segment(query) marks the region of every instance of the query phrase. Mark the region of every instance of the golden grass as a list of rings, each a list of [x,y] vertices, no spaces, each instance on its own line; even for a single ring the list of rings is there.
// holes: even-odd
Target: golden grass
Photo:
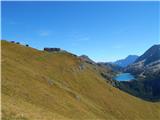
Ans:
[[[160,103],[155,103],[147,102],[127,94],[107,84],[105,80],[99,75],[98,71],[93,68],[92,65],[87,64],[82,62],[77,58],[68,53],[50,53],[19,45],[11,43],[5,41],[1,41],[2,47],[2,114],[4,120],[16,119],[33,120],[61,120],[68,119],[79,120],[79,119],[94,120],[156,120],[160,119]],[[85,68],[82,70],[79,69],[80,64],[84,64]]]

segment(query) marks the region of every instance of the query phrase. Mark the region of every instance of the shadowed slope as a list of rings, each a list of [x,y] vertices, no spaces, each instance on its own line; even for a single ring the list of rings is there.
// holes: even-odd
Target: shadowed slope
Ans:
[[[86,63],[71,54],[64,52],[58,52],[50,53],[38,50],[20,45],[9,43],[5,41],[1,41],[2,47],[2,112],[4,120],[11,119],[25,119],[33,120],[37,119],[42,120],[65,119],[89,119],[96,120],[94,119],[110,120],[127,119],[131,120],[138,119],[138,120],[143,119],[160,119],[160,107],[159,103],[152,103],[144,101],[129,95],[115,88],[108,84],[92,65]]]

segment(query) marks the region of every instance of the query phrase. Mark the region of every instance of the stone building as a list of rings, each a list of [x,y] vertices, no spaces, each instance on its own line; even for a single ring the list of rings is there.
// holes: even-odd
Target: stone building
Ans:
[[[55,52],[60,51],[62,50],[59,48],[44,48],[44,51],[53,52],[57,51]]]

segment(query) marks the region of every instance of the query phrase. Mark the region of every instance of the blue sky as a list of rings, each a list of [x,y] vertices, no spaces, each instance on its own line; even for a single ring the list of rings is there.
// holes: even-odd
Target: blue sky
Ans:
[[[66,50],[78,55],[85,54],[91,58],[96,61],[112,61],[123,58],[130,54],[135,54],[139,55],[143,54],[146,50],[154,44],[160,44],[160,33],[159,28],[160,26],[159,22],[160,16],[159,17],[160,9],[160,2],[94,2],[26,2],[2,2],[2,39],[19,41],[24,44],[28,44],[33,47],[38,49],[42,49],[45,47],[59,47]]]

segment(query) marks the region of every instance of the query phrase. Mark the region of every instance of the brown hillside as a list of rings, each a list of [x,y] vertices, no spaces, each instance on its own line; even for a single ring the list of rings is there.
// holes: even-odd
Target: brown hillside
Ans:
[[[155,103],[147,102],[132,96],[121,91],[113,87],[105,81],[105,80],[99,73],[92,65],[86,63],[71,54],[64,52],[56,52],[52,53],[41,51],[25,46],[7,42],[8,41],[1,41],[2,53],[2,94],[2,119],[5,120],[62,120],[66,119],[81,120],[87,119],[85,120],[156,120],[160,119],[160,103]]]

